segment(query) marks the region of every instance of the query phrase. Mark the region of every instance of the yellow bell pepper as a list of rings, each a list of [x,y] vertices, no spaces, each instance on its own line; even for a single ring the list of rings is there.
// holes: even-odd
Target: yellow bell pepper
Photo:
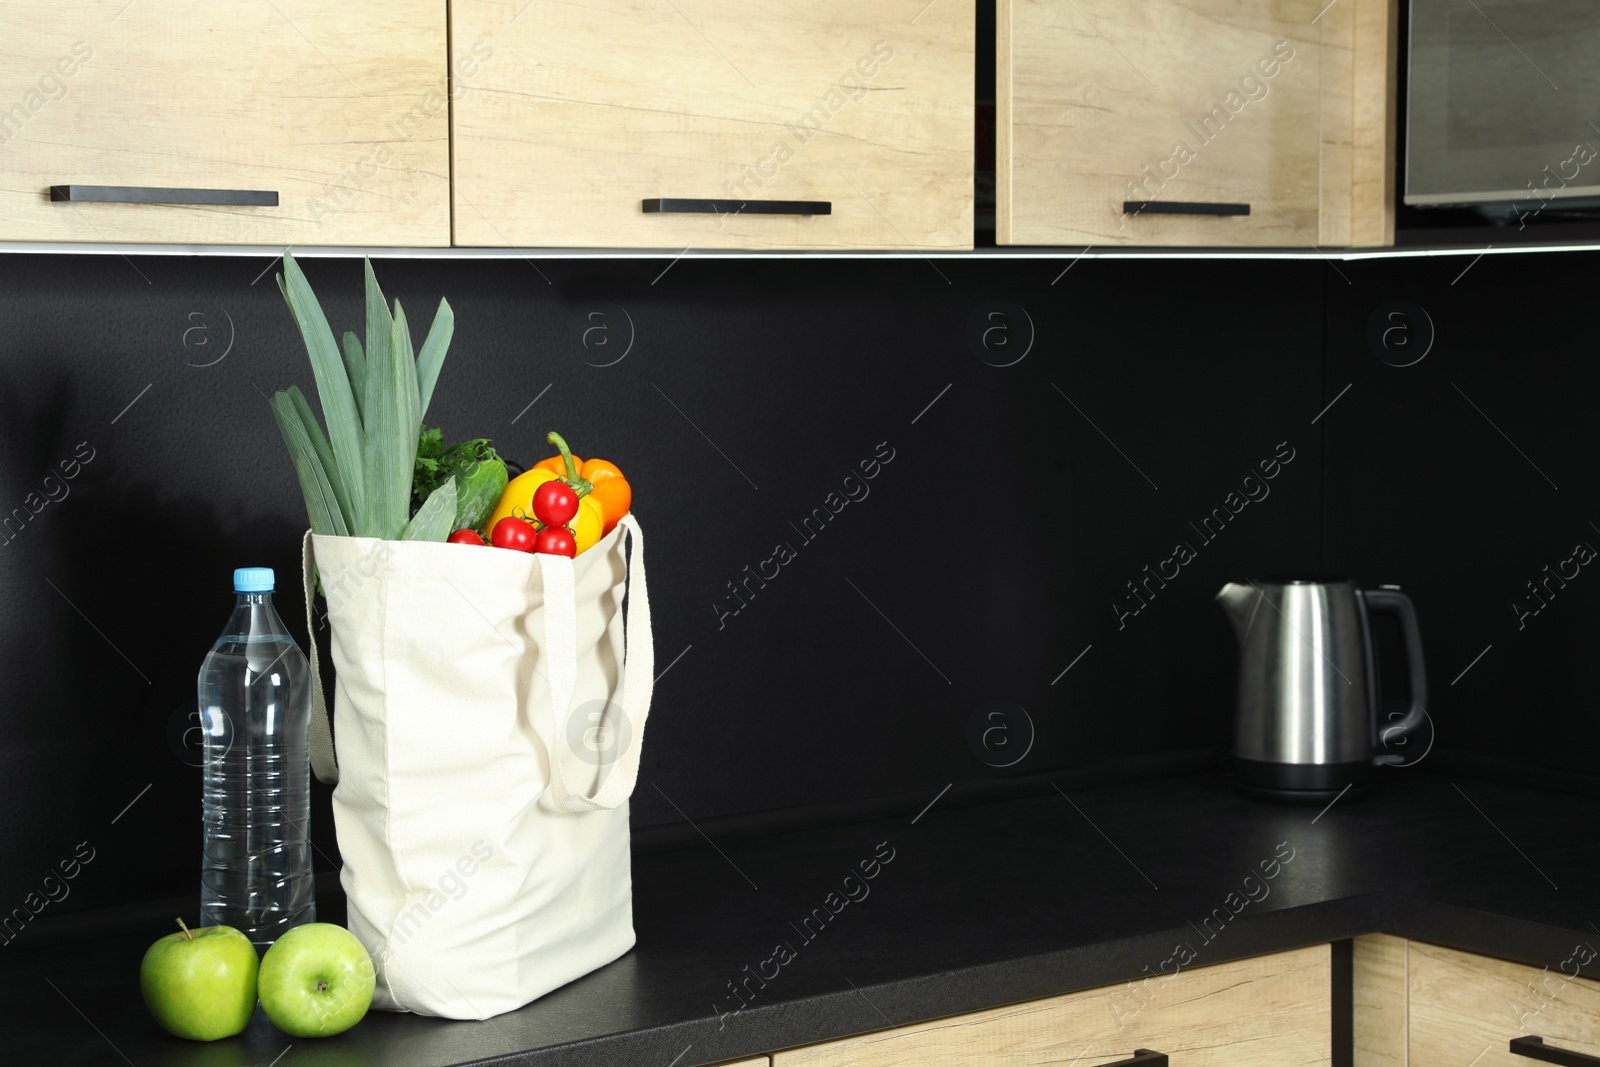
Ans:
[[[580,497],[578,512],[569,525],[573,531],[577,550],[579,554],[596,544],[603,534],[604,526],[604,513],[599,503],[591,496]]]

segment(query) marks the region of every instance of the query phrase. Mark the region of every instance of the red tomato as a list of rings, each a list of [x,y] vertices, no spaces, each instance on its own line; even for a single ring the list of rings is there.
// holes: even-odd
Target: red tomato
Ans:
[[[483,546],[485,543],[482,538],[476,531],[469,528],[463,528],[452,533],[448,539],[449,543],[474,545]]]
[[[495,526],[492,532],[493,546],[533,553],[536,535],[532,524],[522,519],[514,517],[507,517],[500,520]]]
[[[571,521],[578,511],[579,498],[576,492],[564,482],[557,480],[545,481],[535,488],[531,501],[534,514],[540,521],[548,525],[561,526]]]
[[[534,551],[539,553],[563,555],[572,558],[577,554],[576,541],[572,533],[563,526],[551,525],[545,527],[536,534]]]

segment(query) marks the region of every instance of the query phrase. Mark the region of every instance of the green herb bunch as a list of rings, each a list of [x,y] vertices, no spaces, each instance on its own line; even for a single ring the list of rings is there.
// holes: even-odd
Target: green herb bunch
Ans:
[[[476,439],[445,446],[441,428],[423,426],[416,454],[412,502],[413,514],[417,513],[437,490],[450,481],[456,484],[457,511],[452,529],[479,529],[494,510],[506,488],[508,480],[507,468],[487,438]]]

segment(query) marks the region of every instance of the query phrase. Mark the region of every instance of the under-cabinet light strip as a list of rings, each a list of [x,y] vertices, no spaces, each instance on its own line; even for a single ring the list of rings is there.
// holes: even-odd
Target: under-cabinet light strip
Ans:
[[[960,250],[805,250],[771,251],[716,249],[607,249],[416,247],[291,246],[298,258],[452,259],[474,260],[527,259],[635,260],[640,259],[768,259],[867,260],[923,259],[952,260],[1074,260],[1078,259],[1227,260],[1302,260],[1344,262],[1372,259],[1600,251],[1600,243],[1561,243],[1541,245],[1486,247],[1469,246],[1357,249],[1333,252],[1274,249],[1122,249],[1029,248]],[[280,246],[23,242],[0,242],[0,253],[102,255],[275,257],[283,254]]]

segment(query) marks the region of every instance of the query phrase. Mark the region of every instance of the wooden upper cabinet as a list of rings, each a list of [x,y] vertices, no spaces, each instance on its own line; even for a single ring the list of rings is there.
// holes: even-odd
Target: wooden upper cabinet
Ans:
[[[447,50],[443,0],[269,0],[6,0],[0,7],[0,240],[83,242],[446,246],[450,243]],[[277,207],[51,201],[50,188],[68,186],[276,192]]]
[[[453,39],[492,38],[494,55],[454,109],[456,244],[467,246],[803,249],[970,249],[973,229],[974,0],[938,0],[926,6],[903,0],[815,0],[805,4],[730,0],[598,0],[583,4],[520,0],[452,0]],[[831,214],[758,214],[769,200],[804,211],[826,202]],[[646,201],[696,201],[706,212],[649,211]]]
[[[1295,248],[1393,243],[1394,0],[1070,0],[997,0],[997,242],[1003,245],[1281,246]]]
[[[1331,951],[1324,945],[1219,965],[1171,970],[1196,954],[1176,949],[1168,961],[1152,960],[1151,977],[1119,985],[868,1034],[773,1054],[773,1067],[955,1067],[979,1063],[991,1067],[1030,1067],[1037,1064],[1090,1065],[1129,1060],[1139,1048],[1167,1054],[1175,1067],[1325,1067],[1331,1054]]]

